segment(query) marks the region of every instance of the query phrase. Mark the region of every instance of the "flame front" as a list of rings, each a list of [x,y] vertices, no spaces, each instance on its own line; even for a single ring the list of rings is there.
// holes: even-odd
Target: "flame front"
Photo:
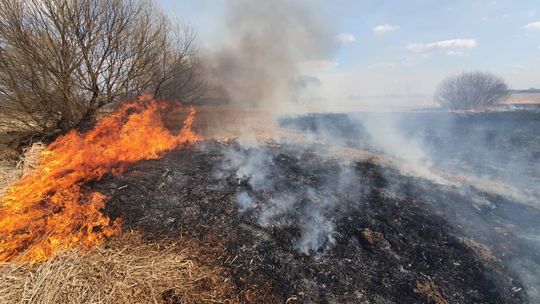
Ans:
[[[112,221],[100,211],[105,207],[106,197],[100,193],[90,192],[84,185],[90,181],[100,180],[107,173],[119,174],[129,165],[141,160],[155,159],[174,149],[188,145],[201,138],[191,130],[195,115],[195,109],[191,108],[179,134],[173,134],[164,126],[162,116],[169,104],[152,100],[149,96],[141,96],[137,102],[126,104],[100,121],[93,130],[83,134],[73,131],[53,142],[42,154],[42,159],[38,168],[25,176],[8,189],[0,205],[0,261],[24,261],[39,262],[63,250],[78,247],[87,249],[101,243],[106,237],[116,234],[120,229],[120,220]]]

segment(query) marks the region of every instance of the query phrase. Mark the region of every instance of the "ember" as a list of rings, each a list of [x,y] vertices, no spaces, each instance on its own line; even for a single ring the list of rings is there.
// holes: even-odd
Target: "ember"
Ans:
[[[201,138],[191,130],[195,115],[195,109],[191,108],[181,130],[175,135],[164,126],[162,119],[163,112],[169,107],[170,103],[156,101],[144,94],[135,102],[126,104],[100,121],[93,130],[81,134],[74,130],[52,143],[42,154],[42,160],[38,168],[13,185],[4,196],[0,208],[0,261],[8,261],[12,260],[36,262],[42,261],[60,251],[80,246],[87,249],[101,243],[106,237],[116,234],[120,229],[120,219],[112,220],[100,212],[105,207],[106,195],[84,188],[87,182],[101,179],[107,173],[120,174],[129,165],[141,160],[158,158],[166,152],[188,145]]]

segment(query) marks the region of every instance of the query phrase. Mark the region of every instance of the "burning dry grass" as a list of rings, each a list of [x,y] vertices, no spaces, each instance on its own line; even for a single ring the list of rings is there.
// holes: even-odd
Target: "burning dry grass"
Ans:
[[[197,245],[185,240],[180,243],[145,243],[140,235],[135,233],[125,233],[103,245],[85,253],[74,250],[62,253],[38,265],[9,263],[0,264],[0,303],[177,303],[231,303],[236,302],[227,298],[230,294],[230,286],[221,279],[219,269],[200,265],[192,259],[198,255]]]
[[[0,206],[0,261],[43,261],[52,255],[63,250],[82,246],[88,249],[100,244],[106,238],[119,232],[120,228],[120,219],[112,221],[100,211],[105,205],[106,197],[97,192],[92,192],[83,185],[88,182],[98,180],[108,173],[119,174],[129,165],[141,160],[155,159],[174,149],[185,147],[200,139],[191,129],[195,116],[195,109],[191,108],[179,131],[174,133],[166,126],[169,116],[178,116],[182,110],[178,104],[152,100],[150,96],[144,95],[134,102],[124,104],[116,110],[100,120],[92,130],[85,133],[80,133],[74,130],[63,136],[58,138],[43,151],[38,166],[16,182],[3,194]]]
[[[224,283],[219,268],[201,265],[193,260],[200,252],[196,243],[184,240],[180,243],[161,242],[149,244],[144,242],[139,234],[125,233],[88,252],[76,250],[65,251],[42,263],[35,264],[29,263],[23,264],[12,262],[0,263],[0,303],[224,303],[238,302],[230,299],[230,284]],[[0,198],[9,186],[39,168],[45,147],[42,143],[36,143],[26,149],[18,161],[0,159]]]

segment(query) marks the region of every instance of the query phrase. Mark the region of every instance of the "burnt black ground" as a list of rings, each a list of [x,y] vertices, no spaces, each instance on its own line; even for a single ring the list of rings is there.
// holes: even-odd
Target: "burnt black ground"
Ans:
[[[510,111],[456,113],[444,111],[432,111],[373,113],[362,112],[356,113],[324,114],[315,114],[282,118],[280,122],[283,126],[315,135],[316,138],[344,143],[348,145],[365,149],[380,150],[378,139],[372,136],[384,136],[384,134],[370,134],[367,121],[371,120],[377,122],[375,129],[391,125],[390,132],[398,133],[405,141],[415,141],[420,143],[422,149],[438,167],[454,174],[462,174],[481,177],[486,175],[518,188],[525,189],[540,199],[540,126],[540,105],[531,105],[522,109]]]
[[[491,198],[498,206],[487,210],[475,208],[470,198],[456,189],[434,185],[428,181],[404,176],[393,170],[366,161],[350,163],[356,182],[370,191],[359,191],[355,197],[326,188],[339,202],[336,208],[324,211],[336,224],[336,242],[325,251],[307,255],[300,252],[294,246],[301,232],[296,222],[312,201],[301,202],[292,213],[288,225],[266,228],[259,225],[252,212],[239,213],[236,197],[238,190],[255,192],[231,171],[217,177],[216,170],[221,167],[226,149],[242,149],[234,145],[209,142],[197,147],[173,152],[159,160],[146,161],[133,166],[120,176],[110,176],[88,186],[109,196],[106,212],[113,217],[122,216],[124,229],[139,229],[158,237],[173,237],[181,235],[199,239],[212,247],[224,249],[216,258],[216,263],[225,267],[245,302],[260,303],[328,303],[436,303],[435,298],[418,291],[418,284],[434,283],[435,287],[431,295],[439,293],[450,303],[527,303],[522,283],[507,265],[517,255],[522,255],[528,244],[515,237],[511,227],[523,216],[533,219],[540,215],[537,211],[497,197]],[[337,160],[321,156],[309,149],[301,150],[273,144],[269,148],[275,165],[290,176],[290,182],[277,187],[328,187],[327,181],[339,167]],[[463,237],[470,237],[491,248],[495,259],[485,258],[464,241]],[[470,229],[479,217],[486,222],[485,231]],[[254,193],[260,207],[271,193]],[[529,250],[529,260],[540,263],[537,251]],[[514,217],[508,218],[505,208],[512,208]]]

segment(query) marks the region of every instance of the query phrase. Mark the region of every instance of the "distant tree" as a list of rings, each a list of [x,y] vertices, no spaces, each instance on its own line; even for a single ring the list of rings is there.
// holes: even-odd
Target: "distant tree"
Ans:
[[[475,71],[463,73],[457,76],[447,78],[440,84],[435,94],[435,101],[445,108],[452,110],[461,110],[484,109],[496,105],[509,96],[510,92],[507,85],[503,79],[491,73]]]
[[[158,98],[172,98],[190,102],[200,94],[201,82],[194,43],[195,36],[189,27],[175,25],[152,0],[0,0],[0,111],[2,122],[16,125],[25,130],[45,135],[57,134],[78,126],[81,122],[93,117],[100,108],[108,104],[133,97],[144,92],[153,94]]]

